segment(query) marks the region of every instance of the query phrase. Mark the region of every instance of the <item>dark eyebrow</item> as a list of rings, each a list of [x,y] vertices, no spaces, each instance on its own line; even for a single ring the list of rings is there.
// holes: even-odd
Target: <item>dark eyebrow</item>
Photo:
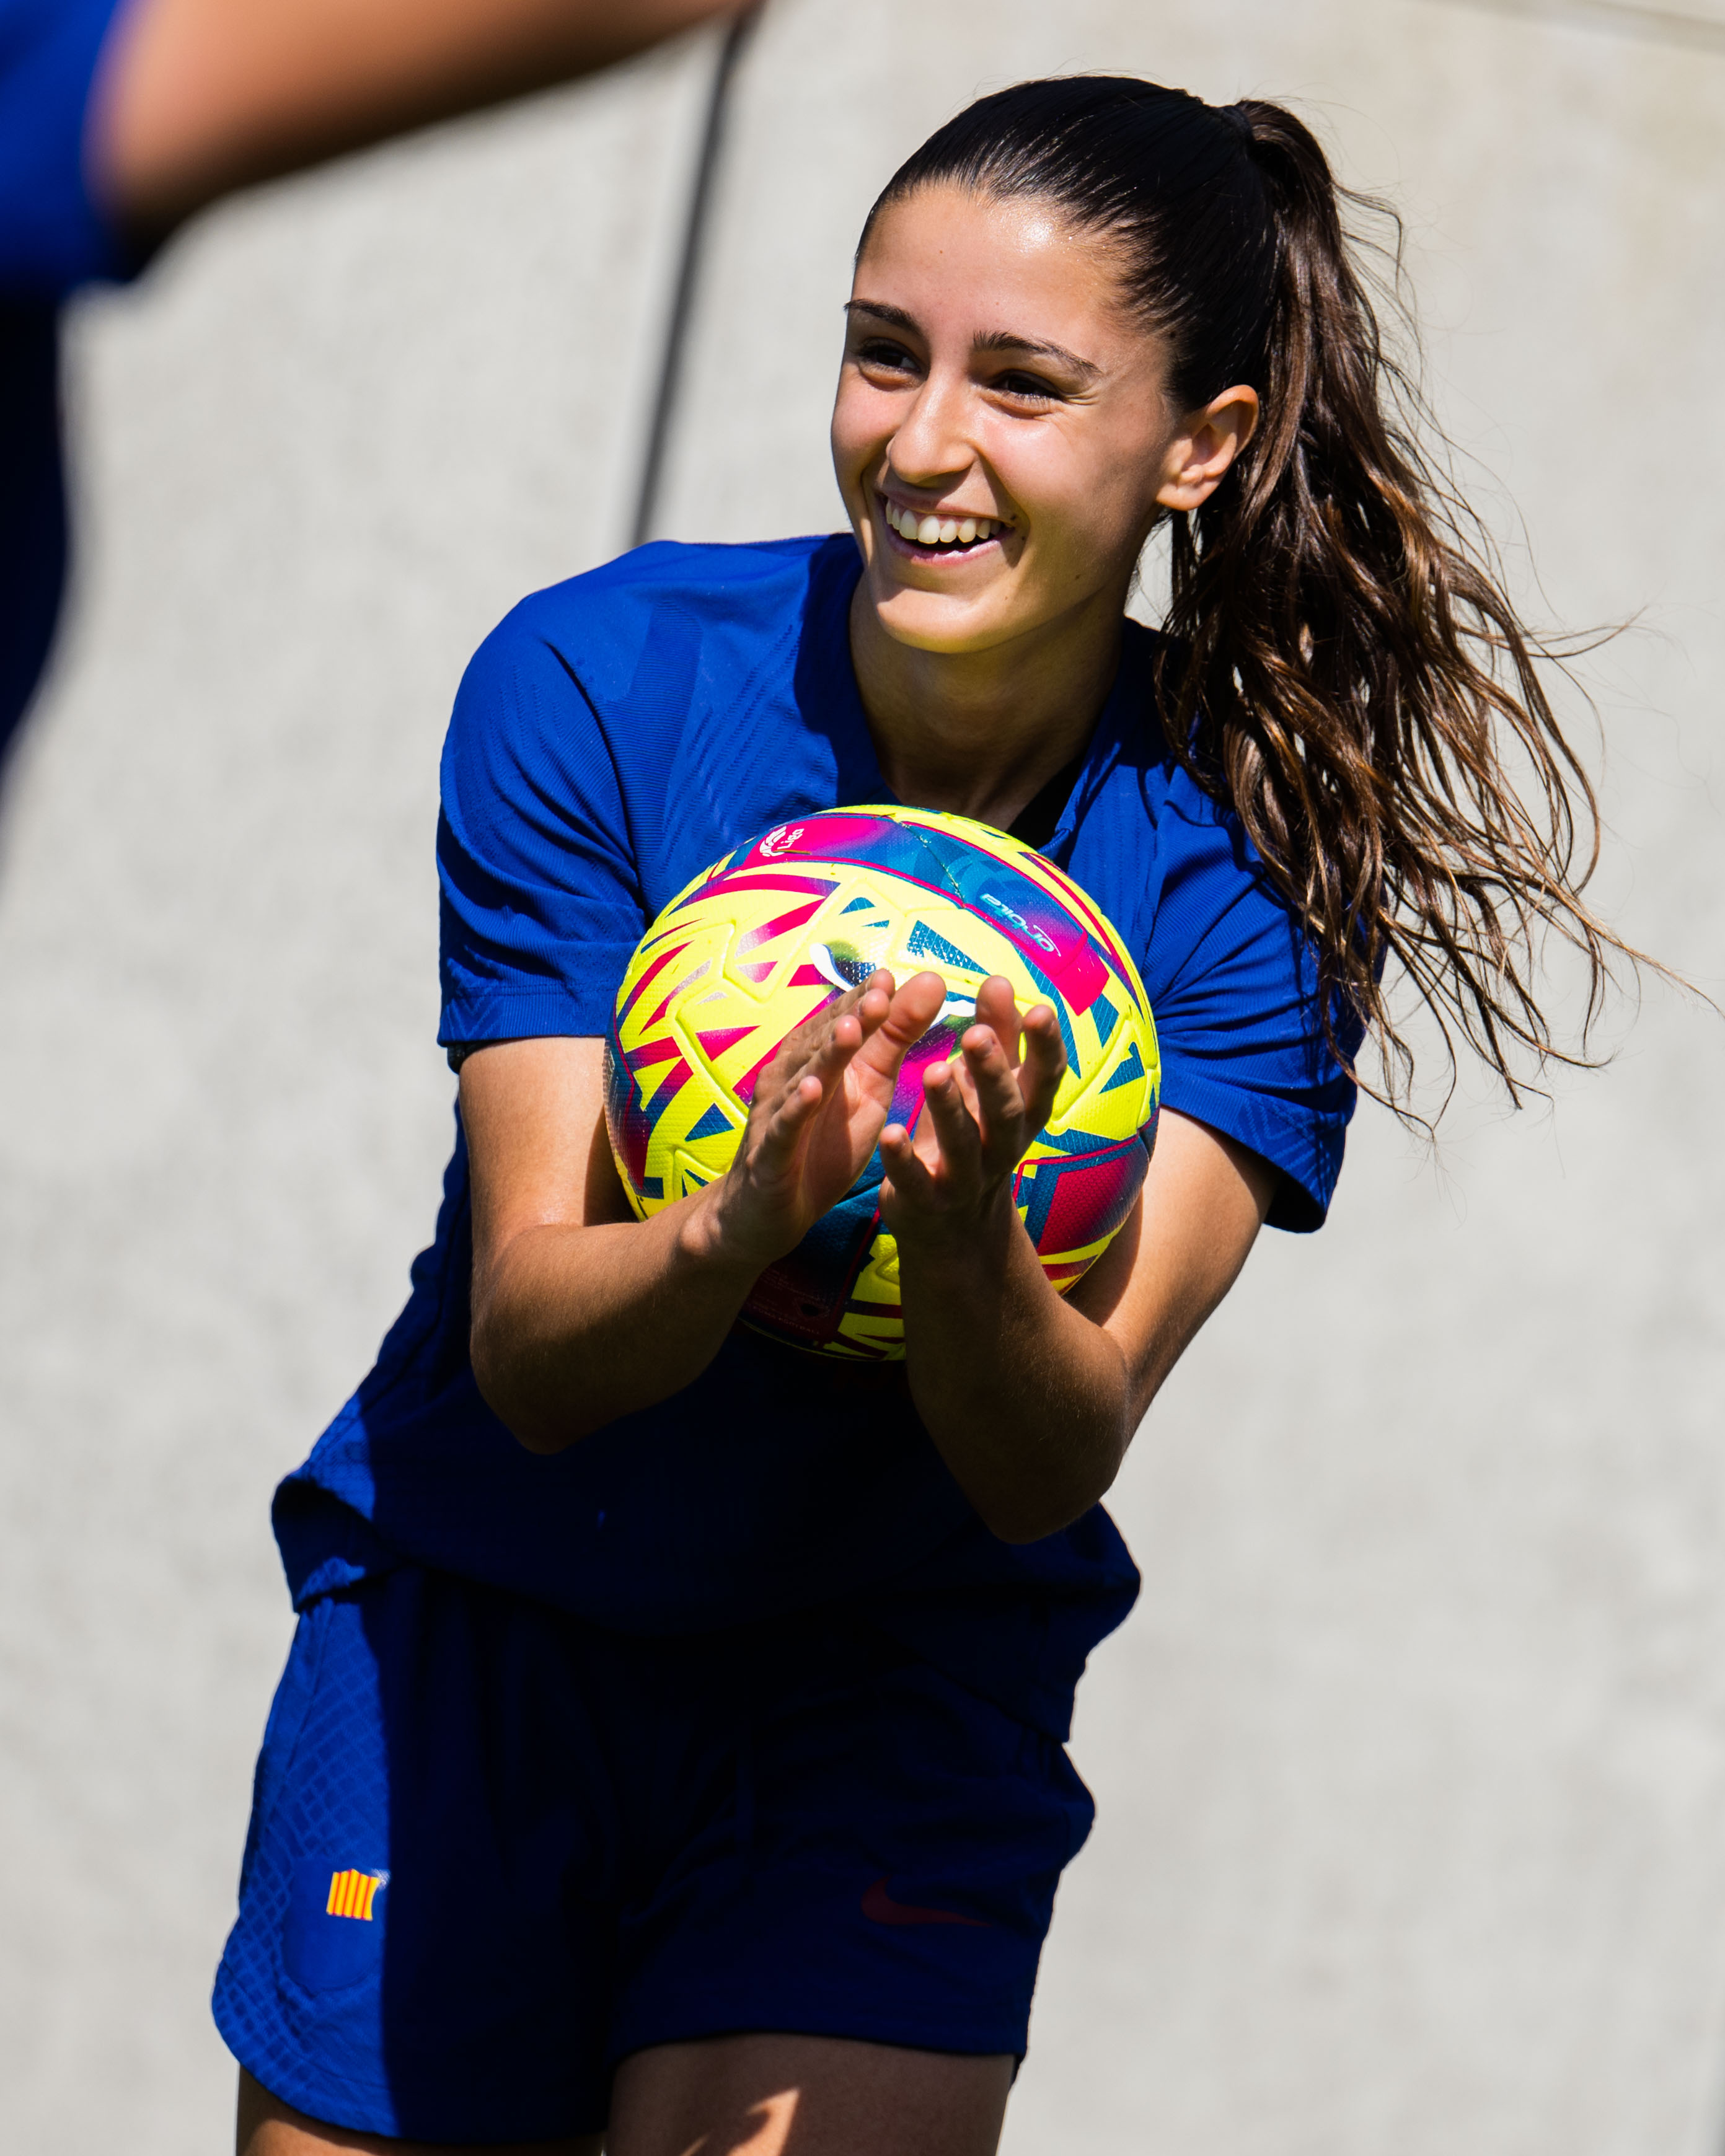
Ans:
[[[1003,329],[974,337],[973,348],[978,351],[1022,352],[1029,356],[1051,359],[1068,367],[1086,382],[1096,380],[1102,371],[1095,364],[1050,341],[1032,339]],[[887,303],[863,300],[847,301],[845,310],[849,315],[865,314],[921,335],[920,325],[907,311]]]
[[[907,311],[886,303],[854,299],[845,303],[845,311],[848,315],[865,313],[921,335],[920,326]]]
[[[1007,331],[999,331],[973,338],[973,348],[979,351],[1016,351],[1031,357],[1052,359],[1070,368],[1086,382],[1098,378],[1102,370],[1096,365],[1054,342],[1028,338]]]

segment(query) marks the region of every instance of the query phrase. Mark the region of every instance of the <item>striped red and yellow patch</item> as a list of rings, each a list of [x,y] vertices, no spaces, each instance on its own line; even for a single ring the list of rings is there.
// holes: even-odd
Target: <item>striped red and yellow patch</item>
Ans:
[[[384,1876],[349,1869],[332,1874],[326,1913],[369,1922],[372,1920],[372,1902]]]

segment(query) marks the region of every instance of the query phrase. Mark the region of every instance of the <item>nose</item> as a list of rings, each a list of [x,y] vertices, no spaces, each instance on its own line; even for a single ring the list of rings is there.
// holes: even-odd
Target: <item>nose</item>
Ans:
[[[911,408],[888,445],[888,460],[892,471],[908,485],[923,490],[939,490],[969,469],[976,454],[965,424],[967,409],[966,385],[945,371],[931,370],[919,388]]]

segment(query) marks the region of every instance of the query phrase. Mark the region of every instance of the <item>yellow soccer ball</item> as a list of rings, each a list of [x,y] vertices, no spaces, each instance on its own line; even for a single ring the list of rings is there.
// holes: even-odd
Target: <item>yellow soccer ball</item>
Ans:
[[[906,1057],[891,1115],[910,1127],[922,1108],[925,1067],[954,1053],[984,978],[998,973],[1011,981],[1020,1009],[1043,1000],[1057,1013],[1068,1060],[1051,1116],[1017,1169],[1014,1199],[1050,1281],[1064,1292],[1093,1264],[1132,1211],[1147,1166],[1158,1105],[1159,1061],[1153,1020],[1132,961],[1114,928],[1071,879],[1024,843],[968,818],[893,806],[865,806],[816,813],[778,827],[699,875],[655,921],[630,963],[619,993],[606,1056],[606,1116],[614,1158],[633,1207],[642,1219],[723,1174],[733,1158],[757,1076],[794,1027],[880,966],[901,982],[920,970],[938,971],[948,983],[945,1009]],[[762,1274],[743,1312],[751,1327],[799,1347],[853,1360],[891,1360],[904,1353],[896,1246],[880,1223],[878,1152],[849,1194],[816,1224],[797,1250]]]

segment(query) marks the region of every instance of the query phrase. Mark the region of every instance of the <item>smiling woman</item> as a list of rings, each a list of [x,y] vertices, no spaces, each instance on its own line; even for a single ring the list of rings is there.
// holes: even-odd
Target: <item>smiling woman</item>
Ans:
[[[1224,475],[1257,420],[1257,393],[1240,384],[1190,413],[1166,397],[1167,345],[1120,304],[1122,264],[1110,244],[1073,249],[1069,220],[1043,198],[1017,199],[932,182],[888,200],[872,218],[860,253],[833,433],[835,467],[865,561],[850,613],[852,649],[870,684],[877,737],[886,736],[886,775],[905,795],[1008,826],[1039,786],[1084,745],[1118,663],[1120,624],[1139,551],[1160,512],[1197,506]],[[984,756],[942,718],[962,653],[966,698],[984,695],[995,710]]]
[[[1093,78],[1019,85],[960,115],[893,178],[863,234],[832,429],[850,532],[748,547],[653,546],[522,603],[480,648],[459,692],[442,773],[443,1040],[460,1070],[460,1131],[435,1243],[374,1371],[276,1499],[276,1528],[302,1623],[270,1727],[217,2018],[246,2073],[240,2133],[251,2154],[454,2143],[639,2156],[984,2156],[996,2143],[1057,1881],[1091,1816],[1063,1746],[1085,1658],[1130,1608],[1137,1575],[1101,1502],[1163,1379],[1235,1278],[1261,1226],[1318,1228],[1337,1179],[1365,1031],[1394,1052],[1379,983],[1389,960],[1479,1027],[1499,1069],[1505,1033],[1546,1048],[1525,938],[1548,922],[1601,963],[1609,942],[1567,880],[1573,816],[1590,804],[1538,685],[1532,647],[1384,409],[1377,327],[1343,241],[1335,186],[1312,136],[1273,105],[1215,109],[1153,84]],[[927,1051],[948,985],[932,973],[841,982],[758,1070],[729,1170],[635,1219],[606,1143],[601,1070],[614,997],[647,925],[714,860],[822,810],[889,801],[988,821],[1044,852],[1111,922],[1154,1008],[1164,1112],[1137,1207],[1068,1296],[1050,1285],[1011,1197],[1065,1067],[1057,1014],[987,978],[950,1057]],[[905,1360],[857,1370],[738,1329],[753,1288],[866,1173],[897,1251]],[[1173,526],[1173,633],[1153,637],[1123,615],[1144,542]],[[1503,742],[1544,782],[1543,826],[1504,778]]]

